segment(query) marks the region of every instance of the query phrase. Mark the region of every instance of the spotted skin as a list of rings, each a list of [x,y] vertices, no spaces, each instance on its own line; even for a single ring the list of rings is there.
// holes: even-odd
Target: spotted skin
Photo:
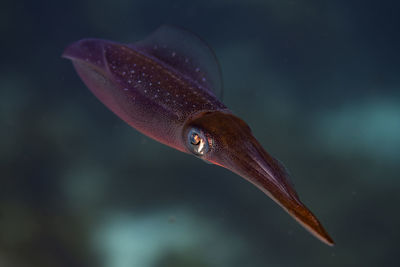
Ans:
[[[205,88],[189,79],[184,77],[158,60],[145,55],[130,48],[125,46],[115,45],[106,45],[105,52],[105,57],[110,66],[110,73],[114,76],[117,83],[126,90],[128,95],[129,92],[140,93],[144,96],[152,100],[153,104],[161,106],[165,109],[173,112],[177,119],[183,122],[188,114],[196,113],[199,110],[218,110],[226,108],[220,101]],[[174,57],[176,52],[172,52],[170,57]]]

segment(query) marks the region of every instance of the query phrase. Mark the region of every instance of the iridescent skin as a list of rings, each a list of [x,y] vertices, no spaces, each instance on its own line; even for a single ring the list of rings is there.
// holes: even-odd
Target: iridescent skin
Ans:
[[[66,58],[71,59],[78,73],[87,86],[106,106],[127,123],[144,134],[164,144],[186,153],[193,154],[207,161],[226,168],[248,180],[269,196],[317,238],[329,245],[335,244],[317,219],[301,201],[288,179],[284,168],[262,148],[245,122],[233,114],[216,96],[211,87],[215,86],[215,81],[208,79],[207,70],[196,67],[194,58],[180,55],[178,50],[166,50],[161,53],[157,44],[153,46],[137,44],[127,45],[99,39],[84,39],[69,46],[62,55]],[[187,137],[193,129],[204,134],[208,150],[203,154],[193,153],[193,146]],[[152,56],[158,53],[163,56],[159,57]]]

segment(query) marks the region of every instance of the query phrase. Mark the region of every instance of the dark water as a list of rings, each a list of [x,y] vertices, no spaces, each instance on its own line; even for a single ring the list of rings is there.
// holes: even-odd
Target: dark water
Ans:
[[[0,9],[1,52],[0,73],[0,267],[39,266],[175,267],[222,266],[398,266],[400,182],[400,65],[399,4],[394,1],[266,1],[126,1],[19,1],[3,0]],[[255,135],[267,149],[287,166],[302,199],[321,220],[338,245],[332,248],[321,243],[310,235],[260,191],[236,175],[159,144],[130,128],[103,106],[80,81],[69,61],[60,58],[62,51],[69,43],[85,37],[95,37],[133,43],[164,23],[185,27],[203,37],[215,50],[224,72],[224,103],[249,123]]]

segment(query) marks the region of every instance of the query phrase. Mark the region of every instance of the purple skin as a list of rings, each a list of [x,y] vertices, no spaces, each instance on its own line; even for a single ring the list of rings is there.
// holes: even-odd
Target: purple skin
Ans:
[[[333,241],[313,214],[300,200],[295,190],[289,182],[284,168],[262,148],[245,122],[233,114],[216,96],[219,81],[213,73],[219,71],[210,64],[201,64],[203,59],[189,53],[196,53],[197,48],[204,50],[198,52],[212,54],[200,40],[183,31],[172,28],[161,30],[161,35],[171,32],[187,35],[188,39],[196,42],[194,51],[190,51],[191,46],[183,52],[167,47],[151,38],[149,42],[145,41],[127,45],[99,39],[84,39],[69,45],[62,56],[71,60],[80,77],[96,97],[119,117],[131,126],[146,135],[164,144],[186,153],[192,154],[204,160],[228,169],[251,182],[276,202],[313,235],[328,245],[334,245]],[[156,35],[160,36],[160,30]]]

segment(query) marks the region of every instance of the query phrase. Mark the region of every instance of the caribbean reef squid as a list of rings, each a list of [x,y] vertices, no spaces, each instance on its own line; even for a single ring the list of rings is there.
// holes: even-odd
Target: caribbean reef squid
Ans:
[[[221,102],[222,84],[219,65],[214,53],[200,38],[189,32],[172,26],[162,26],[144,39],[131,44],[121,44],[116,42],[98,39],[83,39],[71,44],[63,53],[63,57],[70,59],[83,82],[99,100],[125,122],[142,133],[166,145],[195,156],[205,161],[228,169],[249,181],[271,198],[313,235],[329,245],[335,244],[319,221],[301,201],[290,181],[284,168],[279,162],[266,152],[253,135],[251,129],[243,120],[236,116]]]

